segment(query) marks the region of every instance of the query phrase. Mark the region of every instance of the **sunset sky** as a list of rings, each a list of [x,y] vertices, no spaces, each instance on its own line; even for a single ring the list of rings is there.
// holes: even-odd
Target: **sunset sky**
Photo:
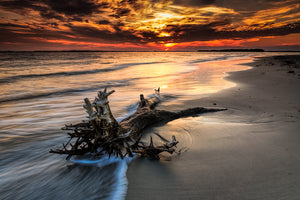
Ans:
[[[9,50],[19,51],[28,50],[103,50],[122,51],[126,50],[141,51],[191,51],[202,49],[247,48],[262,48],[266,50],[300,50],[300,0],[259,0],[255,1],[229,0],[0,0],[0,50],[4,51]]]

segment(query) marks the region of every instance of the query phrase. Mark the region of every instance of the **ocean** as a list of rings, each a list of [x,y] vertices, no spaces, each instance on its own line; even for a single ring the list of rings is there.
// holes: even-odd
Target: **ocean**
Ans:
[[[146,96],[153,94],[155,88],[161,87],[161,94],[171,97],[164,104],[180,110],[180,105],[187,100],[202,98],[212,93],[235,86],[235,84],[224,79],[226,72],[245,70],[250,67],[242,64],[252,61],[255,56],[266,56],[271,55],[275,53],[235,52],[114,52],[7,52],[0,54],[0,198],[8,200],[63,199],[126,199],[127,190],[130,185],[130,177],[126,176],[127,168],[138,159],[128,158],[124,160],[105,157],[99,160],[81,159],[74,158],[69,161],[65,161],[65,156],[48,153],[50,149],[60,148],[61,144],[67,141],[67,134],[60,129],[66,124],[79,122],[85,119],[87,114],[83,108],[83,99],[87,97],[93,100],[99,90],[106,88],[117,91],[109,97],[110,106],[115,117],[120,120],[134,112],[137,107],[140,93]],[[186,133],[180,136],[179,130],[178,135],[181,147],[186,149],[188,155],[188,147],[192,143],[190,135]],[[160,162],[144,161],[154,168],[158,166]],[[147,171],[147,167],[138,169]],[[173,165],[171,160],[167,165]]]

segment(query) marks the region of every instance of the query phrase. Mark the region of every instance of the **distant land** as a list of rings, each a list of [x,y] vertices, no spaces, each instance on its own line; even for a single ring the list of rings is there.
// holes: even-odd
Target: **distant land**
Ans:
[[[127,50],[121,51],[116,51],[98,50],[42,50],[24,51],[9,51],[11,50],[5,51],[0,51],[0,53],[21,53],[32,52],[30,53],[39,52],[45,53],[52,52],[300,52],[300,50],[285,50],[281,51],[277,50],[276,51],[259,49],[221,49],[219,50],[206,50],[188,51],[148,51],[125,51]]]
[[[223,49],[219,50],[198,50],[198,52],[264,52],[264,50],[262,49]]]

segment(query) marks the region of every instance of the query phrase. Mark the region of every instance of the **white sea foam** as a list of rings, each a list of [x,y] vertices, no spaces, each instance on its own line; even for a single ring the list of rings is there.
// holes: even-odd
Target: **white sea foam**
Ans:
[[[126,157],[122,159],[118,157],[105,155],[101,158],[96,160],[83,159],[79,159],[71,158],[70,161],[74,163],[82,164],[87,165],[94,165],[99,167],[103,167],[111,164],[116,163],[117,165],[116,169],[113,174],[116,179],[116,181],[112,187],[113,188],[107,200],[117,200],[115,199],[121,200],[125,199],[126,196],[128,183],[126,175],[129,163],[137,156],[131,157]]]

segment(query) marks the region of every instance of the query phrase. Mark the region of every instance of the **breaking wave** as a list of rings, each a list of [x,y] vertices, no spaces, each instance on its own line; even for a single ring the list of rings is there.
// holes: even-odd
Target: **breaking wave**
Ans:
[[[115,71],[131,67],[131,66],[144,65],[150,64],[154,64],[163,63],[161,62],[147,62],[143,63],[128,63],[116,65],[112,66],[114,67],[98,69],[90,70],[88,70],[73,71],[63,72],[48,73],[40,74],[27,74],[14,76],[10,76],[5,78],[0,79],[0,83],[14,82],[23,79],[33,78],[48,77],[67,76],[72,76],[88,74],[94,74],[104,72],[108,72]]]
[[[112,173],[113,179],[117,181],[112,183],[111,190],[108,195],[107,200],[117,200],[115,199],[121,200],[125,199],[127,192],[128,181],[126,175],[129,163],[136,157],[126,157],[122,159],[118,157],[105,155],[99,159],[94,160],[88,159],[81,159],[71,158],[70,161],[74,163],[86,165],[91,165],[96,166],[100,168],[111,165],[112,164],[116,164],[116,168]]]

